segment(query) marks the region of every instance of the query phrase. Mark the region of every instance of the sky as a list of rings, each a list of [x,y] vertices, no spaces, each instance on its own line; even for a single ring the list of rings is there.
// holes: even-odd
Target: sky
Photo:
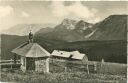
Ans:
[[[87,22],[93,23],[97,23],[97,22],[101,21],[110,15],[117,14],[128,14],[128,7],[127,9],[128,2],[122,1],[123,2],[117,1],[80,1],[82,2],[78,1],[0,1],[0,31],[2,31],[8,29],[13,26],[17,25],[18,24],[50,24],[59,24],[63,19],[67,18],[77,20],[81,20],[81,19]]]

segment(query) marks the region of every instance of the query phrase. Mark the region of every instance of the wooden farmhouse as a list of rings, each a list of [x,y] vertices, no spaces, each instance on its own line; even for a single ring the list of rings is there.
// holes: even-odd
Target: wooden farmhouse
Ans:
[[[85,58],[83,59],[87,61],[88,59],[86,55],[81,53],[78,51],[67,52],[67,51],[54,50],[51,54],[52,57],[55,58],[53,57],[57,58],[61,58],[69,60],[83,60],[81,59]]]
[[[51,72],[55,72],[55,71],[59,72],[63,72],[66,71],[67,73],[68,70],[73,71],[77,69],[78,71],[81,64],[82,66],[82,64],[87,62],[88,60],[87,56],[86,55],[81,53],[78,51],[74,51],[70,52],[58,50],[55,50],[51,53],[50,58],[50,62],[49,66],[51,67],[50,70]],[[85,71],[87,68],[88,67],[85,67]]]
[[[50,53],[48,52],[38,44],[36,43],[27,43],[23,44],[20,46],[12,50],[13,53],[17,55],[21,56],[21,70],[24,71],[28,70],[32,70],[40,72],[49,72],[49,59]]]

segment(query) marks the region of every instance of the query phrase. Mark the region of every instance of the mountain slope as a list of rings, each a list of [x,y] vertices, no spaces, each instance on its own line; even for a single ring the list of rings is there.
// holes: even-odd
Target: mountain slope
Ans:
[[[3,31],[2,33],[4,34],[13,35],[17,35],[21,36],[28,35],[28,34],[30,31],[31,29],[33,33],[35,33],[41,29],[47,27],[45,26],[49,27],[47,26],[52,26],[52,24],[19,24],[17,25],[16,25],[8,29]]]
[[[12,49],[13,49],[17,47],[23,43],[24,43],[29,39],[25,36],[21,36],[11,35],[2,34],[1,37],[1,59],[13,59],[13,53],[11,53]]]
[[[87,35],[91,33],[92,32],[91,28],[92,24],[82,21],[78,21],[78,22],[74,20],[68,19],[64,19],[61,24],[57,25],[52,32],[47,33],[45,34],[41,34],[41,33],[37,35],[42,35],[44,38],[51,39],[61,40],[70,42],[79,41],[85,40],[84,39],[84,35]]]
[[[38,34],[42,34],[42,35],[53,31],[55,29],[48,27],[44,28],[42,28],[35,33],[37,35]]]
[[[127,36],[127,21],[128,15],[112,15],[110,16],[101,22],[94,25],[93,27],[97,29],[93,34],[93,36],[92,34],[89,38],[89,40],[126,40]]]

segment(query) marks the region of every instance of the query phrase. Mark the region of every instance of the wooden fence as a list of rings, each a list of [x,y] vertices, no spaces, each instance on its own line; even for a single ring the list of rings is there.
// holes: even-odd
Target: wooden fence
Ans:
[[[73,61],[67,62],[57,61],[53,61],[55,62],[51,62],[50,65],[50,70],[53,72],[66,72],[64,71],[69,72],[78,72],[76,71],[81,72],[87,72],[89,75],[89,71],[91,73],[99,73],[103,74],[118,75],[126,75],[127,73],[127,64],[114,63],[106,62],[100,62],[92,61],[88,61],[85,63],[78,63]]]
[[[10,68],[19,67],[21,65],[20,60],[15,60],[15,61],[11,59],[12,60],[0,60],[0,64],[1,68],[8,67],[6,68]]]
[[[88,61],[85,63],[78,62],[72,61],[67,62],[63,61],[59,61],[55,60],[51,62],[50,60],[50,64],[49,67],[50,65],[50,70],[54,72],[59,72],[59,71],[61,72],[68,71],[68,69],[74,72],[77,71],[83,71],[87,72],[87,66],[88,64],[88,69],[91,74],[91,72],[96,73],[108,74],[115,75],[126,75],[127,73],[126,74],[127,70],[127,64],[114,63],[106,62],[100,62],[92,61]],[[14,60],[1,60],[0,62],[0,66],[3,68],[13,68],[20,67],[21,63],[20,64],[20,60],[16,60],[14,63]]]

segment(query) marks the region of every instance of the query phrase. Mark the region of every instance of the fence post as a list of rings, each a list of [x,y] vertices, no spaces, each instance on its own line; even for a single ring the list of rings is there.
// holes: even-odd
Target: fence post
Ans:
[[[100,64],[101,68],[104,62],[105,62],[103,58],[101,61],[101,66]]]
[[[13,60],[11,58],[11,68],[12,70],[12,66],[13,62],[12,63]]]
[[[89,68],[87,63],[87,74],[89,74]]]
[[[96,74],[97,70],[97,65],[98,64],[94,63],[94,71]]]
[[[67,72],[67,67],[65,67],[65,72]]]
[[[14,54],[14,64],[16,64],[16,58],[17,58],[16,54]]]

